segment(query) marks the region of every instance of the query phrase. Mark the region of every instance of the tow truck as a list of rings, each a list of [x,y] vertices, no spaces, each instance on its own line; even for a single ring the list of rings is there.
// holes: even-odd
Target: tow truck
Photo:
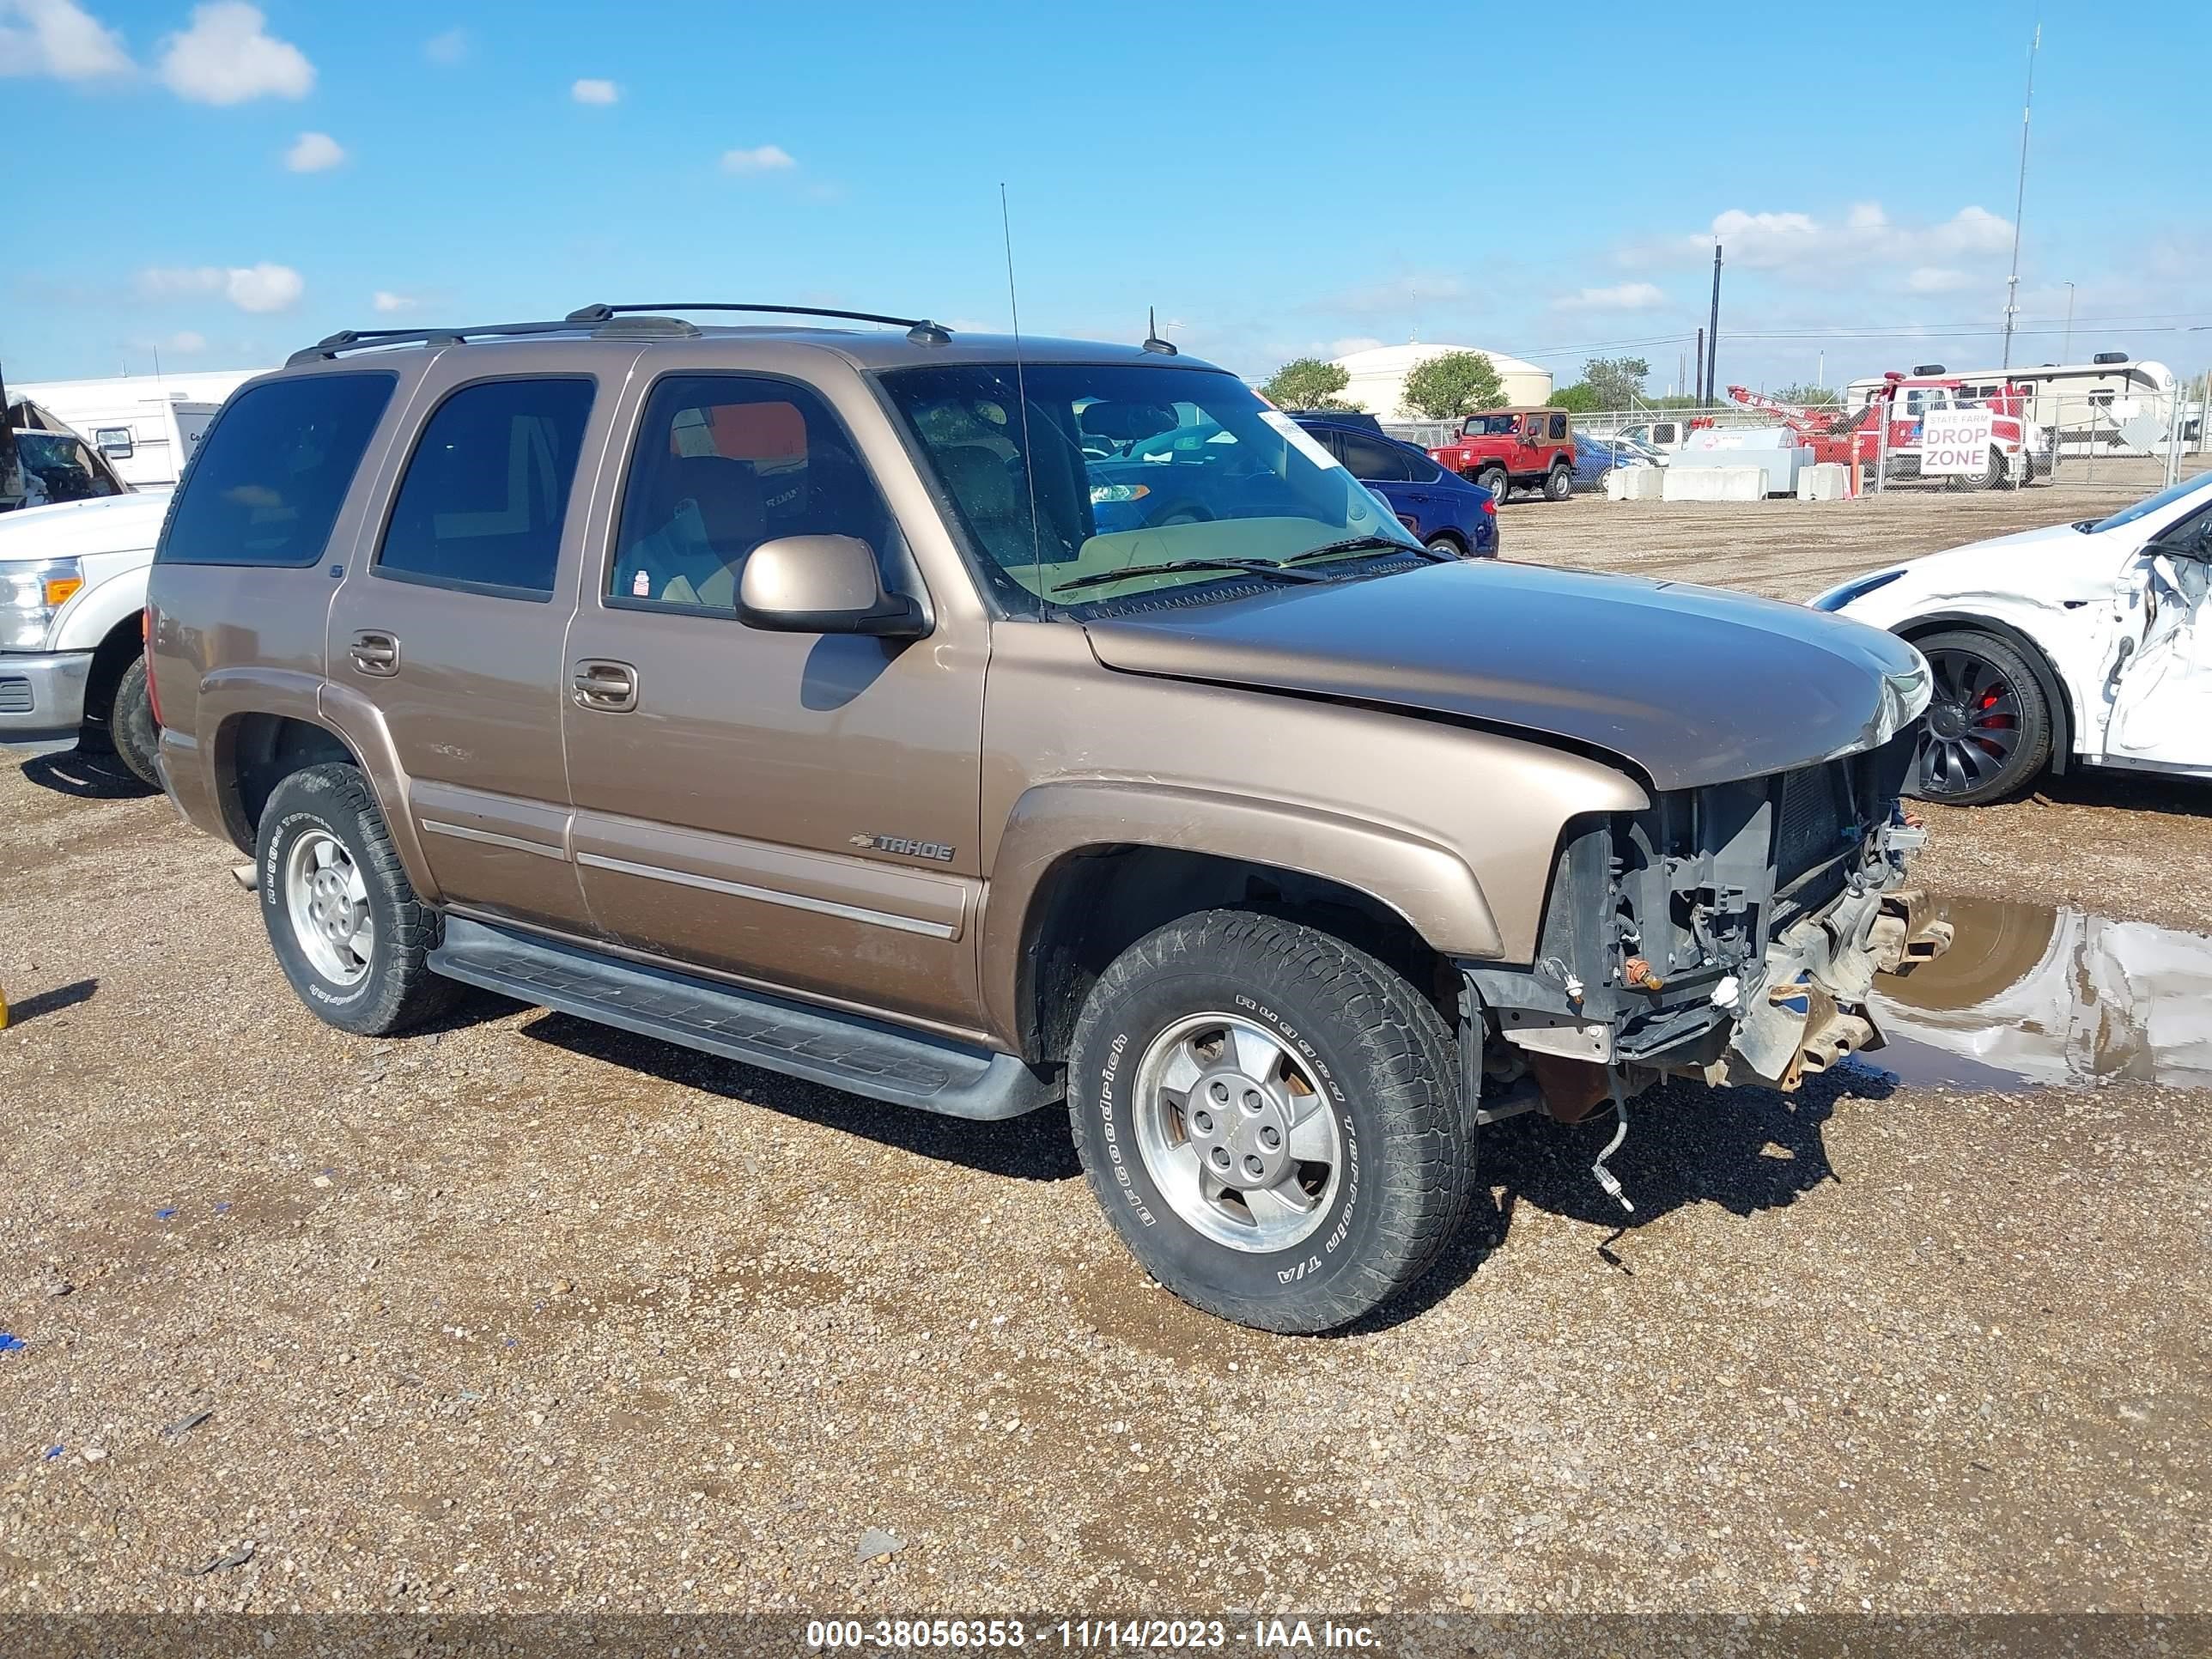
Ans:
[[[1910,373],[1887,371],[1865,405],[1855,412],[1832,414],[1805,409],[1734,385],[1727,388],[1729,398],[1740,405],[1773,414],[1814,452],[1814,461],[1844,463],[1855,471],[1883,466],[1890,480],[1922,477],[1923,439],[1927,417],[1954,410],[1986,409],[1990,416],[1988,455],[1980,469],[1958,477],[1963,488],[2016,487],[2051,474],[2050,435],[2027,416],[2029,390],[2011,381],[1987,397],[1969,395],[1960,378],[1947,375],[1942,365],[1921,365]]]

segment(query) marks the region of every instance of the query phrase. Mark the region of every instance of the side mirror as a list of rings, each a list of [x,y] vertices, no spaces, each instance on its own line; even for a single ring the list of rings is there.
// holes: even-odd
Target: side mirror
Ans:
[[[864,540],[837,535],[801,535],[772,539],[755,548],[744,561],[737,598],[738,617],[744,625],[766,631],[860,635],[896,638],[918,638],[930,630],[920,606],[910,598],[888,595],[881,587],[874,552]]]

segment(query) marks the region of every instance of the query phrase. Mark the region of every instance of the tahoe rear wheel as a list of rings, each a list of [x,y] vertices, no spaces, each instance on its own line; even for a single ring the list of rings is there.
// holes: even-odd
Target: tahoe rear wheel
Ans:
[[[1544,487],[1546,499],[1554,501],[1568,499],[1572,492],[1572,477],[1570,470],[1565,465],[1554,465],[1547,474]]]
[[[1321,1332],[1357,1319],[1405,1288],[1431,1264],[1461,1221],[1473,1182],[1474,1143],[1459,1101],[1453,1045],[1439,1012],[1389,967],[1329,934],[1273,916],[1216,910],[1171,922],[1132,946],[1107,969],[1084,1005],[1070,1054],[1070,1107],[1076,1146],[1094,1190],[1123,1241],[1157,1280],[1200,1309],[1252,1327],[1282,1333]]]
[[[2051,715],[2033,670],[2017,648],[1992,635],[1957,629],[1923,637],[1915,642],[1931,665],[1933,696],[1922,727],[1911,793],[1923,799],[1954,805],[1976,805],[2000,799],[2026,787],[2043,769],[2051,751]]]
[[[324,764],[291,774],[276,786],[262,814],[257,837],[258,888],[271,946],[298,995],[319,1018],[341,1029],[365,1035],[394,1034],[434,1017],[453,1004],[459,987],[430,971],[425,959],[441,935],[441,918],[417,899],[392,848],[384,821],[364,776],[351,765]]]

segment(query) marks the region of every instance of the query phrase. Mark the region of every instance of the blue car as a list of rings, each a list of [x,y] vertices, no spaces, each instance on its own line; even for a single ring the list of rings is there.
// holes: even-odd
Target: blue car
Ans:
[[[1495,557],[1499,549],[1496,503],[1490,491],[1440,466],[1419,449],[1391,438],[1368,426],[1332,416],[1296,416],[1299,426],[1329,449],[1351,473],[1383,499],[1401,522],[1431,548],[1463,556]]]
[[[1657,453],[1634,440],[1614,436],[1598,436],[1577,428],[1572,434],[1576,456],[1573,481],[1577,489],[1599,488],[1606,473],[1618,466],[1636,467],[1658,465]]]

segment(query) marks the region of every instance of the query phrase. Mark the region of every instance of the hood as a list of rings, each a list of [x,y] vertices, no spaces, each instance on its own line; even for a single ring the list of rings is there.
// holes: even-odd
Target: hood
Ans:
[[[1882,742],[1926,706],[1927,669],[1914,648],[1882,631],[1805,609],[1715,589],[1487,561],[1434,565],[1398,575],[1274,591],[1253,599],[1095,620],[1085,624],[1096,656],[1109,669],[1408,708],[1593,746],[1625,759],[1662,791],[1761,775],[1814,763]]]
[[[2005,535],[1923,556],[1895,568],[1902,573],[1894,586],[1876,592],[1892,608],[1907,595],[1963,597],[1969,594],[2033,595],[2054,582],[2068,588],[2083,580],[2100,583],[2108,580],[2132,546],[2125,530],[2093,536],[2061,523]],[[1860,607],[1855,600],[1842,614],[1855,614]]]
[[[58,558],[149,550],[155,547],[173,490],[167,486],[116,495],[29,507],[0,514],[0,559]]]

